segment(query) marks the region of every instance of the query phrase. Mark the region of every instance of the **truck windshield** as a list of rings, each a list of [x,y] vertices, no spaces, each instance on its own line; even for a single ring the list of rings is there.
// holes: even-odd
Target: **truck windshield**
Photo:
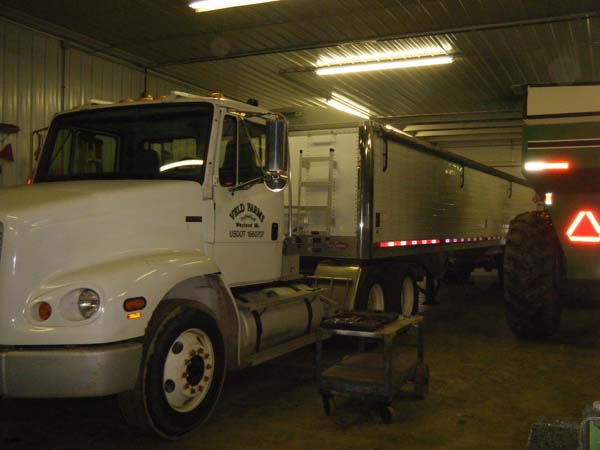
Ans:
[[[98,179],[182,179],[203,182],[213,111],[212,105],[199,103],[189,104],[165,104],[142,105],[82,111],[59,116],[52,124],[36,174],[35,182]]]

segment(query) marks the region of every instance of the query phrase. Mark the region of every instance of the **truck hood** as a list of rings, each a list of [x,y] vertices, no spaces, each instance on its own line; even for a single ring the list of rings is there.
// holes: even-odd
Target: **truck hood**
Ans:
[[[202,200],[202,188],[198,183],[190,181],[155,180],[113,181],[98,181],[54,182],[0,190],[0,345],[18,342],[17,328],[26,335],[28,329],[21,312],[26,301],[39,295],[40,286],[53,286],[53,280],[61,276],[90,268],[100,264],[109,264],[124,258],[142,257],[150,259],[154,255],[170,251],[176,252],[185,251],[203,255],[205,236],[204,225],[199,219],[189,224],[185,216],[200,217],[207,214],[213,203]],[[12,328],[13,338],[8,339]]]
[[[133,205],[139,206],[150,203],[157,208],[156,199],[169,192],[175,195],[174,191],[185,190],[198,185],[194,182],[151,180],[121,180],[113,181],[50,182],[0,190],[0,220],[4,218],[32,226],[42,226],[54,222],[70,221],[79,217],[89,218],[126,211]]]

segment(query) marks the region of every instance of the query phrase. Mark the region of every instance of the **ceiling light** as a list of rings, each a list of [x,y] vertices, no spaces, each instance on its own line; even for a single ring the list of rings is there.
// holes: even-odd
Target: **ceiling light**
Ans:
[[[401,60],[369,63],[344,65],[320,68],[315,71],[317,75],[329,75],[350,73],[383,70],[405,68],[447,64],[452,63],[454,59],[450,56],[437,56],[439,57],[422,58]]]
[[[331,66],[347,64],[351,64],[397,60],[445,55],[447,55],[452,49],[451,45],[445,44],[441,46],[433,46],[417,47],[403,50],[391,51],[374,52],[346,55],[324,56],[319,59],[316,64],[319,67]]]
[[[327,104],[332,107],[344,112],[357,116],[364,119],[370,119],[370,112],[367,108],[356,103],[347,98],[335,93],[332,93],[332,97],[327,100]]]
[[[278,1],[280,0],[200,0],[189,3],[189,6],[199,13],[229,8],[258,4]]]

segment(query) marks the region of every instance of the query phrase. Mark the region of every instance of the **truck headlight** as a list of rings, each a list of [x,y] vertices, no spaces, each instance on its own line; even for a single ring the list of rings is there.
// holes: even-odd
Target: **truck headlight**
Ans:
[[[84,289],[80,294],[78,300],[78,306],[80,314],[86,319],[91,317],[99,310],[100,306],[100,298],[98,294],[94,291],[90,289]]]

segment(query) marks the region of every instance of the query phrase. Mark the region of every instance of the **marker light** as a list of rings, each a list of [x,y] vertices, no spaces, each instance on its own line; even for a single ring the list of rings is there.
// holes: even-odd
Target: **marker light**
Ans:
[[[200,166],[204,164],[204,160],[193,159],[189,159],[191,160],[184,160],[167,164],[164,165],[160,167],[160,172],[162,172],[176,168],[190,166]]]
[[[406,68],[427,66],[436,65],[449,64],[453,62],[454,58],[450,56],[439,56],[437,57],[421,58],[401,60],[345,65],[319,68],[314,72],[318,75],[330,75],[384,70]]]
[[[128,312],[130,312],[143,309],[146,305],[146,301],[144,297],[138,297],[136,298],[132,298],[125,300],[124,305],[124,310]]]
[[[40,321],[45,321],[49,319],[52,313],[52,308],[50,304],[46,302],[40,302],[38,305],[38,316]]]
[[[544,200],[545,205],[549,206],[553,204],[553,193],[545,193],[545,202]]]
[[[600,227],[594,215],[591,211],[580,211],[566,232],[567,236],[571,242],[575,242],[600,243]]]
[[[536,171],[555,170],[569,170],[570,166],[569,162],[555,162],[533,161],[525,163],[524,167],[526,171],[532,172]]]
[[[235,7],[265,3],[277,1],[280,0],[200,0],[189,3],[189,6],[194,9],[198,13],[211,11]]]
[[[133,312],[135,313],[131,313],[127,314],[127,319],[130,320],[138,319],[142,317],[142,313],[140,312]]]

